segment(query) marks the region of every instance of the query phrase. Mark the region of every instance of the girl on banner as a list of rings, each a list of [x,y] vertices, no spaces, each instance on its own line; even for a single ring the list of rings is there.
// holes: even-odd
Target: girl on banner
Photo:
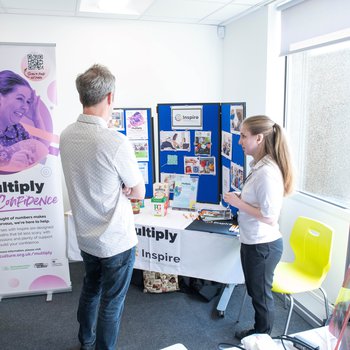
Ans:
[[[30,134],[20,121],[27,118],[27,122],[31,123],[35,128],[45,130],[44,122],[38,108],[40,100],[26,80],[19,75],[9,70],[0,71],[0,171],[5,172],[17,172],[27,168],[35,164],[46,156],[48,152],[47,144],[38,140]]]

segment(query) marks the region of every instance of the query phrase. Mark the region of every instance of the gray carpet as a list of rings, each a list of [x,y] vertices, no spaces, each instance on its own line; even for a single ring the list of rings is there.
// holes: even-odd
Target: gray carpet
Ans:
[[[131,285],[127,296],[118,345],[118,350],[158,350],[176,343],[181,343],[191,350],[215,350],[220,342],[233,343],[239,343],[234,337],[235,329],[251,328],[253,321],[253,312],[250,301],[247,299],[241,321],[237,325],[236,321],[244,290],[243,286],[236,287],[234,291],[224,317],[219,317],[216,311],[218,296],[208,302],[198,294],[191,294],[179,292],[163,294],[157,294],[143,293],[142,289],[137,283]],[[76,319],[76,312],[83,275],[83,263],[76,262],[70,264],[72,286],[73,292],[54,294],[52,302],[46,302],[46,295],[4,299],[0,303],[0,350],[75,350],[80,348],[77,338],[78,325]],[[275,297],[277,311],[275,324],[272,335],[282,335],[287,312],[283,307],[283,301]],[[297,332],[314,328],[293,312],[289,333]]]

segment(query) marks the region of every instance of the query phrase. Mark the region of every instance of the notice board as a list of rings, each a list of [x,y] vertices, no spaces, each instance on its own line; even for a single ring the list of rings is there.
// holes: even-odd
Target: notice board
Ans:
[[[159,169],[159,178],[161,182],[171,182],[176,175],[187,175],[191,177],[198,177],[198,189],[197,202],[216,203],[220,202],[221,164],[221,157],[220,153],[221,141],[221,132],[220,103],[182,103],[170,104],[158,104],[157,108],[158,118],[158,135],[159,145],[158,149]]]
[[[245,157],[242,148],[239,144],[240,134],[240,128],[242,123],[246,116],[246,104],[243,102],[234,102],[230,103],[221,103],[221,125],[222,129],[221,134],[221,151],[222,173],[222,186],[221,191],[223,194],[231,191],[241,191],[244,182],[245,174]],[[237,214],[237,208],[230,206],[232,214]],[[222,205],[229,205],[222,200]]]
[[[151,198],[153,194],[153,184],[155,181],[154,146],[153,121],[150,108],[114,108],[112,114],[112,118],[109,126],[117,131],[122,133],[127,136],[133,147],[139,166],[144,178],[146,187],[146,198]]]

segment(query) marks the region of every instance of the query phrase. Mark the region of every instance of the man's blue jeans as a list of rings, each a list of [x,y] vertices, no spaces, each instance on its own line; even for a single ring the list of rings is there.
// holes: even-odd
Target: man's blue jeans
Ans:
[[[99,258],[82,251],[81,253],[85,267],[85,275],[78,308],[77,316],[80,326],[78,335],[82,350],[88,350],[92,349],[101,350],[115,350],[118,336],[121,318],[124,306],[125,297],[130,284],[135,258],[135,247],[132,249],[108,258]]]

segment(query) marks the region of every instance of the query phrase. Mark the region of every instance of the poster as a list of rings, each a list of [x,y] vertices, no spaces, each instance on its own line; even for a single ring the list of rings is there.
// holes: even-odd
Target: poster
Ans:
[[[211,137],[211,131],[195,131],[195,155],[206,155],[210,156],[211,154],[211,144],[212,146]]]
[[[191,149],[190,144],[190,132],[188,131],[160,131],[160,150],[163,151],[185,151],[190,152]]]
[[[188,175],[179,175],[175,177],[174,186],[174,196],[172,206],[174,208],[190,210],[195,210],[195,205],[197,201],[198,182],[199,178],[197,177],[191,177]]]
[[[230,192],[230,170],[228,167],[224,166],[222,168],[222,194],[226,194],[226,193]]]
[[[231,187],[236,191],[241,191],[241,189],[243,185],[243,178],[244,176],[243,167],[233,162],[231,162]]]
[[[125,130],[124,121],[124,110],[122,109],[113,108],[112,115],[110,120],[109,121],[108,127],[118,131],[123,131]]]
[[[149,152],[148,151],[149,147],[148,144],[148,140],[144,139],[137,140],[133,139],[132,139],[130,140],[129,140],[133,148],[136,158],[138,162],[147,162],[149,159],[149,155],[148,157]]]
[[[172,193],[173,193],[175,184],[175,179],[177,175],[178,174],[172,173],[163,173],[163,171],[160,175],[161,181],[162,183],[166,183],[169,184],[169,192]]]
[[[126,131],[127,135],[130,140],[137,139],[148,139],[148,129],[147,114],[147,110],[125,110],[125,115],[127,127]]]
[[[222,131],[222,138],[221,153],[223,156],[231,160],[232,156],[232,134],[229,133],[225,131]]]
[[[146,162],[138,162],[138,166],[142,174],[144,181],[146,185],[149,184],[148,171],[148,163]]]
[[[59,137],[55,131],[56,79],[55,46],[51,45],[4,43],[0,43],[0,99],[0,214],[0,297],[45,293],[50,294],[55,291],[67,291],[71,290],[68,262],[66,255],[66,241],[59,158]]]
[[[231,105],[230,108],[230,130],[232,134],[240,134],[240,129],[243,122],[243,115],[244,117],[243,109],[243,105]]]

